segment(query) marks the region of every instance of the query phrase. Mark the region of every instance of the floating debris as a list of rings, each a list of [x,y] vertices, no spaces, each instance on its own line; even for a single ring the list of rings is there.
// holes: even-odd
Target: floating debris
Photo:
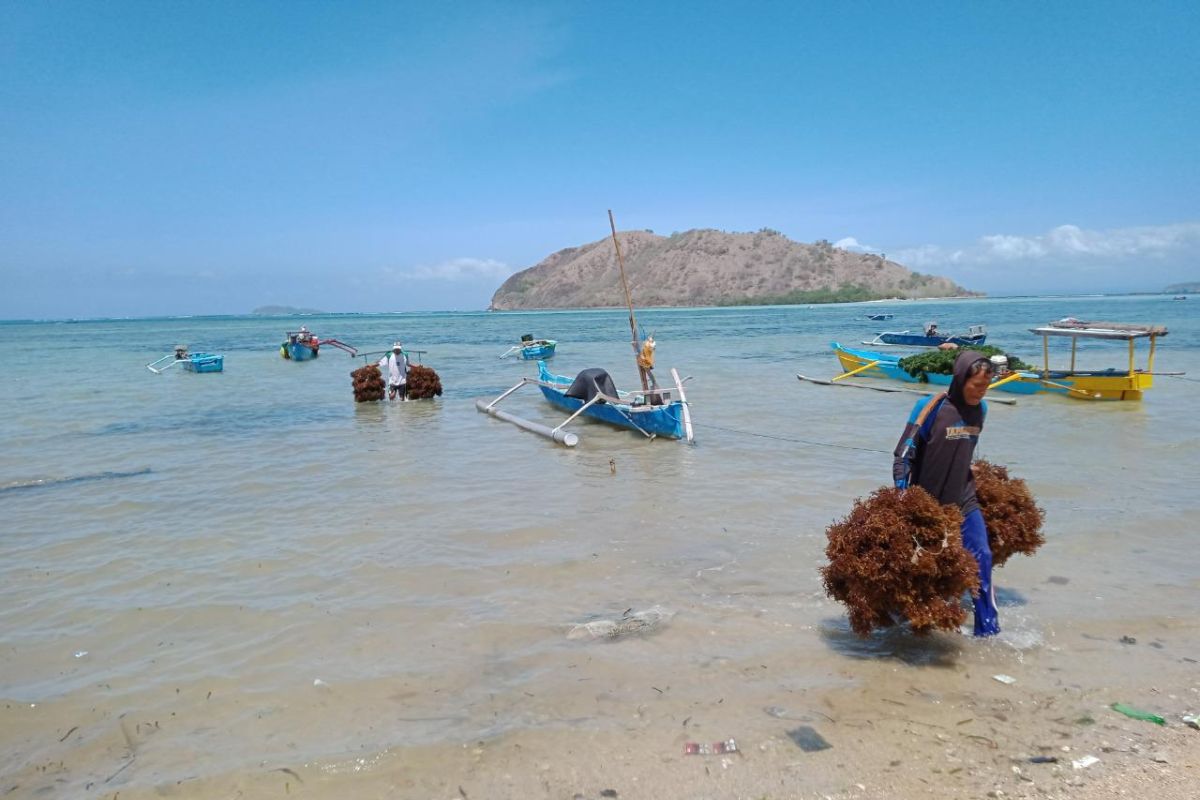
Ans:
[[[567,633],[567,639],[615,639],[633,635],[645,635],[656,631],[673,617],[674,613],[657,605],[635,613],[630,608],[619,619],[600,619],[574,625]]]
[[[787,732],[788,737],[805,752],[816,752],[832,748],[831,744],[811,726],[800,726]]]

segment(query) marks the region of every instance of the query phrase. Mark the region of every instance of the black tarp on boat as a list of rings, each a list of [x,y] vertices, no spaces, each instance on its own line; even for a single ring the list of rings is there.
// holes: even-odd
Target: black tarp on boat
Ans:
[[[589,368],[579,372],[569,388],[564,394],[569,397],[589,402],[598,392],[614,399],[619,395],[614,383],[606,370],[599,368]]]

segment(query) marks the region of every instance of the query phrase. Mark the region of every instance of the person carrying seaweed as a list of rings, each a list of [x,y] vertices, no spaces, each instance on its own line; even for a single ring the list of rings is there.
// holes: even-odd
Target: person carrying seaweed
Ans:
[[[383,357],[378,364],[381,371],[387,375],[388,393],[389,400],[394,400],[398,398],[403,401],[408,399],[406,394],[409,363],[407,355],[403,351],[401,342],[396,342],[393,346],[392,353]]]
[[[921,486],[942,504],[957,504],[963,515],[961,530],[963,545],[973,556],[978,564],[980,583],[979,592],[974,598],[974,636],[986,637],[1000,633],[1000,628],[991,579],[992,559],[987,530],[976,495],[971,465],[976,444],[982,429],[987,409],[984,399],[995,369],[988,357],[976,351],[966,350],[955,359],[952,382],[947,393],[917,400],[894,452],[893,475],[895,487]]]

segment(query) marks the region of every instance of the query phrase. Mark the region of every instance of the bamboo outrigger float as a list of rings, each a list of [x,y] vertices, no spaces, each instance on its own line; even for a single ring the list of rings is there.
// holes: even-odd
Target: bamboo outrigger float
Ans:
[[[578,444],[578,435],[564,429],[580,415],[639,432],[651,439],[661,437],[694,441],[694,432],[683,384],[690,378],[681,378],[675,369],[670,370],[674,383],[674,388],[660,388],[652,374],[654,342],[650,336],[645,343],[640,342],[622,256],[611,211],[609,211],[610,226],[628,309],[632,339],[641,385],[641,391],[625,392],[618,391],[606,371],[598,369],[583,370],[574,378],[549,373],[544,361],[538,360],[539,378],[526,377],[490,402],[481,399],[476,401],[477,410],[570,447]],[[572,412],[568,418],[553,428],[518,417],[496,408],[500,402],[526,385],[537,385],[546,400],[559,408]]]

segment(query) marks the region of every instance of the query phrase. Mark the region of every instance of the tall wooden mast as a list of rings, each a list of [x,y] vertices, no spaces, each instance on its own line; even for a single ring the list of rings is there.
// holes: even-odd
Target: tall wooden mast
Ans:
[[[624,262],[615,227],[615,223],[612,211],[608,210],[611,231],[618,262],[621,279],[629,314],[629,321],[632,337],[631,341],[636,360],[640,350],[640,344],[630,291],[628,284],[624,266]],[[643,391],[650,389],[645,369],[638,363],[638,371]]]

